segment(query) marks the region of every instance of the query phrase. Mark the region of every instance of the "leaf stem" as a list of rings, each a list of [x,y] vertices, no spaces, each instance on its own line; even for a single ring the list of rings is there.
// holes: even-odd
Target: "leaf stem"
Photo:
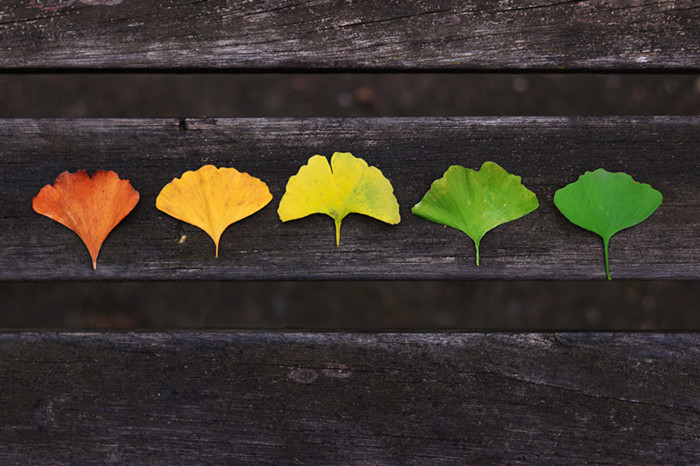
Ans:
[[[476,255],[476,265],[477,267],[480,265],[479,258],[479,245],[480,241],[475,241]]]
[[[335,221],[336,237],[336,246],[338,249],[339,245],[340,237],[340,233],[341,223],[342,219],[339,219],[335,218],[334,221]]]
[[[604,244],[604,251],[605,261],[606,275],[608,280],[611,280],[611,278],[609,270],[609,261],[608,252],[609,238],[603,238]]]
[[[220,240],[222,233],[217,234],[219,235],[213,236],[212,237],[213,242],[214,240],[215,246],[215,258],[218,258]]]

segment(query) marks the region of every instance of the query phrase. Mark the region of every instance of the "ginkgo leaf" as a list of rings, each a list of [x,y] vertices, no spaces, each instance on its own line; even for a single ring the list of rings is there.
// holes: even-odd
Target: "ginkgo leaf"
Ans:
[[[456,165],[449,167],[443,177],[433,182],[430,189],[418,204],[411,209],[414,214],[427,220],[461,230],[473,240],[476,248],[476,265],[479,266],[479,249],[480,241],[487,232],[502,224],[519,218],[537,209],[539,205],[536,195],[521,184],[521,177],[510,174],[494,162],[485,162],[479,171]]]
[[[82,170],[75,173],[62,172],[53,185],[45,185],[33,200],[33,209],[38,213],[46,216],[64,225],[76,233],[86,245],[92,259],[93,269],[96,269],[96,261],[103,242],[112,230],[135,206],[139,199],[139,194],[131,185],[128,180],[121,180],[114,171],[96,171],[92,177]]]
[[[635,182],[631,176],[625,173],[611,173],[601,168],[592,172],[586,172],[575,182],[560,189],[555,193],[554,202],[561,213],[570,221],[576,225],[600,235],[603,239],[606,275],[610,281],[608,250],[610,238],[619,231],[636,225],[647,219],[661,205],[663,198],[662,194],[647,184]]]
[[[341,153],[337,152],[332,155],[330,166],[325,156],[315,155],[309,159],[307,165],[302,166],[297,174],[290,178],[278,209],[278,214],[282,222],[298,219],[317,213],[329,215],[334,220],[336,229],[336,246],[339,246],[341,222],[350,213],[363,214],[390,224],[400,223],[399,207],[391,184],[376,167],[370,166],[362,159],[354,157],[351,153]]]
[[[228,226],[260,210],[271,201],[272,196],[265,182],[246,173],[242,173],[233,168],[217,168],[212,165],[206,165],[195,171],[186,171],[180,179],[176,178],[162,189],[156,200],[156,207],[167,214],[204,230],[215,242],[215,254],[218,258],[220,237]]]

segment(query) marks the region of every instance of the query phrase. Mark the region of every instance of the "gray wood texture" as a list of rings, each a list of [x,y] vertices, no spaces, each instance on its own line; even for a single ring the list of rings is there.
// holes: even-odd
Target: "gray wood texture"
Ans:
[[[314,1],[260,0],[246,1],[212,0],[207,1],[167,0],[156,2],[129,0],[7,0],[0,2],[0,69],[35,70],[78,68],[278,70],[494,70],[639,70],[657,69],[698,70],[700,66],[700,10],[696,0],[597,0],[575,1],[537,0],[412,0],[378,0]]]
[[[553,205],[553,193],[588,170],[626,171],[637,181],[648,183],[664,194],[663,204],[648,220],[613,237],[610,247],[611,273],[614,279],[696,279],[700,277],[700,167],[697,150],[700,145],[700,117],[532,118],[502,118],[271,119],[0,120],[0,244],[0,280],[203,279],[267,280],[309,279],[604,279],[602,239],[568,222]],[[394,227],[362,215],[350,214],[343,222],[340,248],[335,248],[333,220],[323,214],[285,223],[280,222],[276,211],[288,180],[314,154],[330,155],[335,151],[349,151],[381,169],[393,185],[400,205],[401,223]],[[524,217],[491,230],[481,242],[481,267],[474,266],[474,243],[464,233],[415,217],[409,210],[452,163],[477,168],[490,159],[517,175],[539,198],[541,208]],[[222,237],[219,257],[215,259],[213,241],[202,231],[156,210],[154,201],[161,188],[175,177],[208,163],[235,167],[267,182],[274,200],[261,211],[229,227]],[[63,171],[74,171],[114,170],[139,190],[142,199],[131,214],[106,238],[94,272],[85,246],[72,231],[32,210],[32,198]]]
[[[700,336],[693,334],[546,333],[542,334],[406,334],[188,333],[3,333],[0,340],[0,463],[9,464],[291,464],[697,464],[700,458]]]

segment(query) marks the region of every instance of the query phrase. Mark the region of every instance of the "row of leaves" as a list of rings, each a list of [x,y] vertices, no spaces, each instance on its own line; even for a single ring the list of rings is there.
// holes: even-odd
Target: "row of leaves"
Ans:
[[[399,207],[391,184],[378,169],[349,153],[334,153],[330,162],[325,156],[315,155],[288,182],[278,209],[279,218],[284,222],[319,213],[333,217],[336,229],[336,247],[340,242],[341,221],[350,213],[364,214],[390,224],[400,223]],[[522,184],[520,177],[510,174],[494,162],[485,162],[479,171],[453,165],[431,187],[419,203],[411,209],[414,214],[427,220],[461,230],[474,241],[478,267],[480,241],[487,232],[504,223],[518,219],[540,207],[536,195]],[[264,181],[232,168],[218,168],[206,165],[196,171],[188,171],[165,186],[156,199],[156,207],[167,214],[204,230],[214,240],[217,258],[221,235],[228,226],[259,211],[271,201],[272,196]],[[121,180],[114,171],[97,171],[91,178],[84,170],[73,174],[64,171],[53,184],[43,187],[33,201],[33,210],[62,224],[77,233],[89,250],[95,269],[100,248],[110,232],[137,204],[140,196],[127,180]],[[662,201],[662,194],[647,184],[637,183],[629,175],[598,170],[581,175],[578,180],[557,191],[554,197],[555,206],[574,224],[601,235],[604,243],[606,273],[609,280],[608,242],[615,233],[644,221],[658,208]]]

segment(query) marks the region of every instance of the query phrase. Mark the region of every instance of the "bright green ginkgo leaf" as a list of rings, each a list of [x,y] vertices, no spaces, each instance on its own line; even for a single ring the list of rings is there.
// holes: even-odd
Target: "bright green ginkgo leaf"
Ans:
[[[330,165],[326,156],[316,155],[310,158],[307,165],[302,166],[297,174],[290,178],[278,209],[278,215],[283,222],[302,218],[312,214],[320,213],[328,215],[334,219],[336,228],[336,246],[339,245],[341,223],[344,217],[351,213],[363,214],[391,224],[396,224],[400,222],[399,207],[391,184],[376,167],[370,167],[365,161],[350,154],[335,152],[332,157]]]
[[[436,180],[421,201],[411,209],[414,214],[425,219],[461,230],[474,241],[476,248],[476,264],[479,265],[479,244],[485,233],[502,224],[519,218],[537,209],[539,205],[536,195],[521,184],[521,177],[510,174],[494,162],[485,162],[479,171],[456,165],[451,166],[440,179]]]
[[[615,233],[638,224],[648,218],[662,203],[662,194],[647,184],[635,182],[630,175],[623,173],[610,173],[603,169],[599,169],[593,172],[587,172],[576,181],[557,191],[554,197],[554,203],[563,215],[571,222],[602,237],[604,244],[606,275],[610,279],[608,255],[609,240]]]

